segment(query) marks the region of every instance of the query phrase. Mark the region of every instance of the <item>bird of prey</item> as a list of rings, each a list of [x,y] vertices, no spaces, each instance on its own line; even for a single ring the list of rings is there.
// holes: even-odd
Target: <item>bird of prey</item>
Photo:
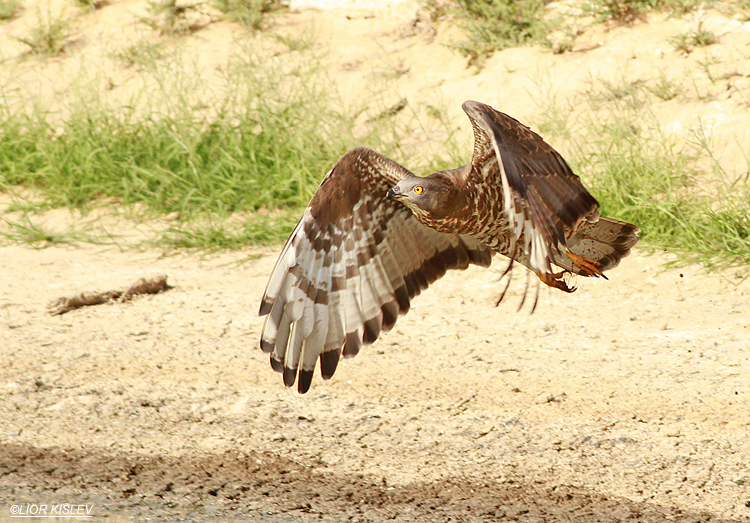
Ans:
[[[356,148],[343,155],[323,180],[277,260],[260,305],[260,316],[266,316],[260,342],[261,350],[270,354],[271,368],[283,374],[284,385],[291,387],[297,380],[299,393],[308,391],[318,359],[323,379],[331,379],[341,356],[351,357],[393,327],[399,316],[409,311],[411,299],[451,269],[465,269],[471,264],[488,267],[495,252],[503,255],[531,269],[544,284],[568,292],[574,291],[565,280],[568,274],[597,277],[617,265],[637,242],[639,230],[635,225],[599,215],[599,206],[559,153],[521,122],[480,102],[468,101],[461,106],[470,119],[474,136],[473,156],[466,166],[418,177],[391,159],[366,148]]]

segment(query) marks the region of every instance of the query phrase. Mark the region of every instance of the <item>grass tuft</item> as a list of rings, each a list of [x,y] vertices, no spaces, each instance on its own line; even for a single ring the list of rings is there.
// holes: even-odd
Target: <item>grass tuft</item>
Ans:
[[[646,13],[657,8],[662,4],[662,0],[595,0],[589,3],[589,9],[597,16],[600,21],[610,21],[622,24],[629,24],[644,18]]]
[[[137,67],[138,69],[154,67],[157,62],[165,57],[164,44],[161,42],[152,43],[144,41],[140,41],[116,52],[111,55],[122,64],[125,68],[133,67]]]
[[[21,0],[0,0],[0,20],[7,20],[13,18],[19,10],[21,6]]]
[[[298,209],[289,209],[281,212],[274,212],[272,216],[265,213],[256,213],[243,219],[238,217],[228,220],[203,222],[197,221],[181,222],[158,232],[152,244],[168,250],[191,249],[210,251],[216,251],[224,249],[239,249],[252,245],[280,243],[286,240],[293,230],[300,214]]]
[[[44,248],[61,244],[72,244],[82,242],[101,244],[106,242],[101,237],[94,234],[88,230],[68,230],[61,232],[57,232],[37,224],[33,222],[27,214],[24,214],[20,220],[15,220],[5,217],[1,217],[6,226],[0,232],[0,238],[13,242],[26,244],[36,248]]]
[[[683,89],[682,83],[676,80],[670,78],[662,71],[660,71],[659,77],[646,88],[654,95],[665,102],[673,99],[681,93]]]
[[[287,34],[275,33],[270,35],[281,43],[290,51],[302,51],[311,49],[314,45],[314,40],[311,34],[307,33],[293,35]]]
[[[29,47],[30,54],[49,56],[56,56],[64,52],[72,35],[71,22],[60,17],[54,18],[49,10],[45,17],[38,10],[37,15],[37,24],[32,27],[28,35],[24,37],[13,37]]]
[[[454,47],[469,58],[470,64],[480,67],[484,61],[496,51],[543,41],[549,33],[551,25],[543,17],[545,3],[541,0],[507,0],[498,2],[485,0],[457,0],[458,8],[456,13],[469,38],[467,42],[455,43]]]
[[[213,6],[224,14],[227,19],[237,23],[248,29],[255,31],[267,28],[271,14],[283,8],[282,3],[278,0],[213,0]]]
[[[628,80],[622,72],[619,76],[612,80],[604,78],[593,78],[589,77],[587,80],[588,85],[584,94],[590,102],[609,103],[625,107],[631,111],[637,111],[644,107],[647,103],[643,82],[639,80]],[[596,106],[592,106],[593,111]]]
[[[179,3],[175,0],[149,0],[151,16],[143,16],[139,18],[140,22],[145,24],[162,34],[173,36],[179,36],[193,33],[211,23],[211,18],[201,11],[203,0],[199,0],[192,4]]]
[[[685,54],[690,54],[695,48],[712,45],[718,42],[718,37],[712,32],[703,28],[703,21],[699,21],[695,30],[690,31],[686,33],[681,34],[669,39],[670,43],[674,46],[676,50]]]

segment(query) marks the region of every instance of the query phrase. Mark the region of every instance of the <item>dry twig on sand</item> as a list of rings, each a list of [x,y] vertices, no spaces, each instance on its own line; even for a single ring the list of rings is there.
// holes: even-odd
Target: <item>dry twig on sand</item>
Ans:
[[[113,290],[101,292],[82,292],[72,296],[59,298],[53,301],[47,306],[48,312],[52,315],[60,315],[75,309],[91,305],[95,305],[104,303],[123,302],[131,300],[134,296],[142,294],[154,294],[168,290],[171,288],[167,283],[167,275],[158,275],[151,278],[141,278],[124,291],[117,290]]]

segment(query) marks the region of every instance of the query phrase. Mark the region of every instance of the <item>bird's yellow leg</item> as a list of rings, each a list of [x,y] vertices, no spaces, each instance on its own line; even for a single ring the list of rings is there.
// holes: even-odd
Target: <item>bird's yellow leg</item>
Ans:
[[[592,277],[590,276],[598,277],[600,276],[607,279],[600,268],[600,264],[596,261],[569,251],[564,252],[568,256],[575,266],[582,270],[581,274],[585,276]]]
[[[536,273],[542,282],[551,287],[570,293],[575,291],[577,287],[571,287],[562,279],[565,274],[570,271],[562,271],[558,273],[552,273],[538,272]]]

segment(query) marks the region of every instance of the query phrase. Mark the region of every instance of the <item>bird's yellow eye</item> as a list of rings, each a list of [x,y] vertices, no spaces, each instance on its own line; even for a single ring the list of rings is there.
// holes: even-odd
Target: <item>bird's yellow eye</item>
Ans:
[[[414,187],[413,190],[416,194],[420,194],[423,193],[424,190],[422,186],[418,185]]]

